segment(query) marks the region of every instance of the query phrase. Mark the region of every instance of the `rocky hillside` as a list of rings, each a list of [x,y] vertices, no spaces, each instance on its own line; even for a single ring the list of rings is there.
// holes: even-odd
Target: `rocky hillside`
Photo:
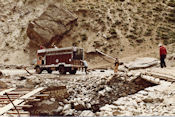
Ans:
[[[26,32],[29,22],[33,21],[41,16],[46,10],[49,5],[53,5],[59,6],[61,1],[61,7],[69,10],[70,12],[78,17],[77,23],[75,27],[67,34],[66,34],[62,40],[54,43],[59,47],[71,46],[74,44],[85,49],[88,58],[93,58],[93,61],[89,59],[89,62],[93,62],[99,59],[96,54],[91,54],[96,48],[104,52],[113,56],[118,56],[121,58],[127,57],[148,56],[158,56],[157,46],[161,41],[169,47],[168,51],[171,53],[175,51],[174,48],[171,47],[175,41],[175,1],[173,0],[105,0],[100,0],[102,1],[94,0],[64,0],[42,0],[38,1],[30,0],[1,0],[0,3],[1,8],[0,13],[0,37],[1,35],[0,42],[0,52],[2,56],[0,58],[0,62],[4,64],[30,64],[35,57],[36,51],[40,46],[32,42],[27,36]]]

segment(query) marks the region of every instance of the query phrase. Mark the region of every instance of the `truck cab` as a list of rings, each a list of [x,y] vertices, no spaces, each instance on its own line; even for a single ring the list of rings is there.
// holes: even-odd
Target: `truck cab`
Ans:
[[[66,48],[57,48],[41,49],[37,51],[37,65],[35,67],[36,73],[41,74],[43,70],[47,70],[48,73],[52,73],[52,71],[59,71],[60,74],[66,74],[66,72],[69,72],[71,74],[76,74],[77,70],[83,69],[84,67],[83,62],[82,62],[84,59],[84,53],[82,48],[76,47],[68,47]]]

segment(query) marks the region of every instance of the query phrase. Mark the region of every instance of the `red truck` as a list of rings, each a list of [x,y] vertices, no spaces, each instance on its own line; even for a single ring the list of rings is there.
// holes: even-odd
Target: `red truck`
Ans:
[[[49,73],[52,73],[52,71],[59,71],[60,74],[66,74],[66,72],[69,72],[71,74],[76,74],[77,70],[84,68],[83,62],[84,56],[83,50],[82,48],[74,47],[68,47],[66,48],[57,48],[41,49],[37,51],[37,65],[35,67],[36,73],[40,74],[44,70],[45,70]]]

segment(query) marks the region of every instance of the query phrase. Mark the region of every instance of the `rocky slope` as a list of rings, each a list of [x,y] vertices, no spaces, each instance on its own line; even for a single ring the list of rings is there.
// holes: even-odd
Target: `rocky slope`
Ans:
[[[174,52],[173,44],[175,39],[175,31],[173,30],[175,26],[175,20],[174,16],[175,4],[174,0],[158,0],[160,1],[154,0],[105,0],[101,1],[95,0],[88,0],[84,1],[74,0],[52,0],[48,1],[44,0],[40,1],[26,0],[22,0],[18,1],[14,0],[1,0],[0,4],[1,8],[0,14],[1,16],[0,21],[1,48],[0,48],[2,56],[1,57],[1,63],[10,64],[29,64],[35,57],[36,51],[39,47],[35,44],[30,41],[26,34],[26,30],[30,21],[37,19],[47,8],[51,4],[60,5],[60,1],[62,6],[70,11],[78,17],[77,23],[76,27],[72,30],[60,41],[54,43],[59,47],[71,46],[74,44],[85,49],[90,62],[93,63],[100,59],[95,54],[88,53],[94,51],[95,48],[100,49],[100,50],[113,56],[118,56],[121,58],[125,57],[134,58],[138,56],[152,56],[157,57],[158,55],[157,46],[159,42],[163,42],[163,43],[168,45],[168,49],[169,53]],[[100,61],[104,62],[102,58]],[[92,58],[95,60],[90,60]]]

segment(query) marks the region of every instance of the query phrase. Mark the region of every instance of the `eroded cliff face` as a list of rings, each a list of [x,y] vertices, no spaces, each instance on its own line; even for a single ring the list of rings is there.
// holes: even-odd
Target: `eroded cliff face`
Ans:
[[[48,46],[52,45],[53,43],[59,47],[63,47],[72,46],[73,44],[84,48],[87,54],[97,48],[98,49],[110,55],[122,58],[125,57],[134,58],[140,56],[151,56],[155,57],[158,56],[157,45],[162,42],[168,45],[174,43],[175,35],[174,29],[175,25],[174,14],[175,4],[173,0],[147,0],[114,0],[116,1],[108,0],[99,1],[95,0],[78,1],[80,0],[40,0],[36,1],[32,0],[1,0],[0,3],[1,8],[0,13],[0,50],[1,55],[0,62],[4,64],[30,64],[35,57],[36,51],[39,47],[40,44]],[[64,9],[68,9],[74,16],[69,15],[65,16],[69,12],[64,13],[59,7],[57,11],[56,8],[61,5]],[[93,60],[89,59],[90,62],[100,61],[96,55],[93,55]],[[73,21],[78,17],[76,26],[73,26],[68,23]],[[26,32],[28,27],[34,36],[29,35],[30,39],[28,37]],[[175,52],[174,48],[170,47],[168,51]],[[68,31],[65,36],[59,36]],[[56,21],[50,21],[50,17]],[[52,8],[47,6],[53,6],[57,6]],[[40,26],[45,28],[43,30]],[[50,16],[44,16],[48,14]]]
[[[36,51],[39,48],[32,43],[31,43],[27,36],[26,32],[29,22],[37,18],[46,10],[49,5],[54,4],[59,5],[61,0],[48,0],[50,1],[44,0],[36,0],[38,1],[32,0],[1,0],[0,3],[1,8],[0,13],[0,52],[1,54],[0,59],[0,63],[5,64],[30,64],[31,62],[35,57]]]

